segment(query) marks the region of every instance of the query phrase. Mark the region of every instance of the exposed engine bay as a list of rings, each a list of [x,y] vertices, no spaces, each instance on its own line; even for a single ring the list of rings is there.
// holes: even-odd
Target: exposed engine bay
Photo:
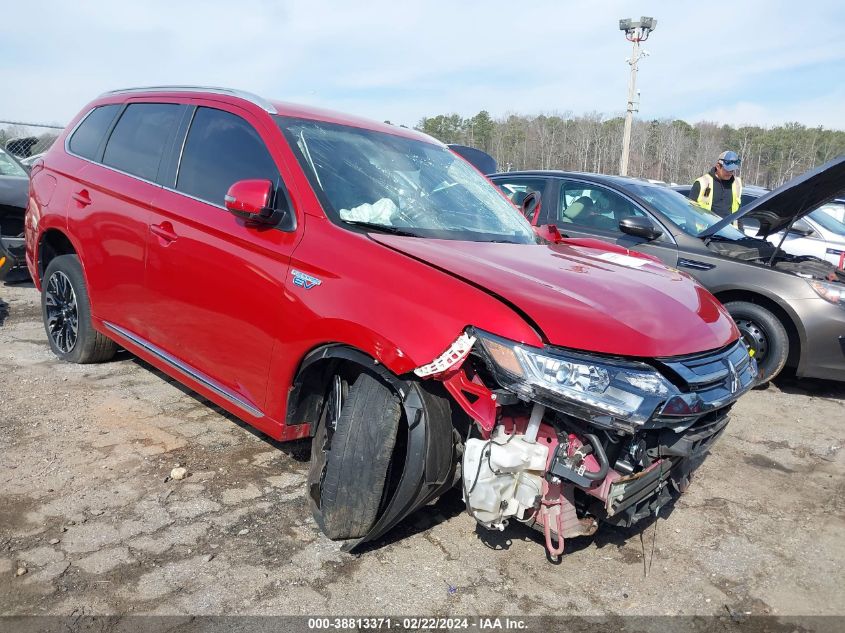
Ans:
[[[750,237],[738,240],[730,240],[714,236],[706,243],[709,249],[718,254],[743,261],[769,265],[770,261],[773,268],[794,274],[802,277],[824,281],[833,281],[845,283],[845,270],[839,269],[833,264],[823,259],[808,255],[798,256],[787,253],[766,240]]]
[[[478,423],[464,442],[462,468],[463,497],[469,513],[485,528],[503,531],[512,519],[544,532],[549,555],[561,555],[566,538],[592,535],[601,521],[627,527],[655,513],[688,486],[693,473],[726,426],[732,403],[755,383],[756,365],[741,341],[720,350],[683,358],[655,359],[650,374],[641,366],[612,359],[605,365],[577,364],[551,350],[534,364],[549,379],[576,386],[570,397],[556,397],[553,386],[534,379],[528,388],[514,379],[520,371],[502,349],[504,341],[477,331],[479,339],[459,369],[442,378],[446,387]],[[627,410],[619,409],[615,415],[602,414],[603,399],[627,402]],[[531,362],[520,345],[513,345],[514,355],[527,370]],[[560,396],[570,388],[562,386]]]

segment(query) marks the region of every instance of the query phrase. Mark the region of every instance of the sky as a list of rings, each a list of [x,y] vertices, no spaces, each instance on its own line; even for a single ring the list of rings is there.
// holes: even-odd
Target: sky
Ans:
[[[643,48],[650,54],[639,64],[640,117],[715,121],[720,123],[774,125],[789,121],[845,130],[845,1],[811,0],[801,3],[772,0],[736,0],[729,2],[588,0],[526,1],[358,0],[354,2],[259,0],[85,0],[75,1],[5,2],[0,23],[0,120],[65,124],[92,98],[107,90],[132,86],[185,84],[223,86],[251,91],[266,97],[329,108],[412,127],[424,116],[450,113],[471,116],[484,109],[492,115],[599,112],[616,116],[625,110],[631,47],[618,27],[619,18],[653,16],[659,24]]]

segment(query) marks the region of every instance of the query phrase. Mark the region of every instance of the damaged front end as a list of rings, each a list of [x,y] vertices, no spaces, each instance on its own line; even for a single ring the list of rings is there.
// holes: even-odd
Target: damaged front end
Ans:
[[[734,401],[755,383],[756,365],[741,340],[713,352],[642,362],[553,348],[534,348],[470,328],[459,346],[461,352],[474,339],[468,354],[452,354],[453,365],[437,376],[477,426],[464,443],[462,467],[463,494],[469,513],[486,528],[503,530],[511,518],[529,525],[545,533],[547,547],[551,555],[561,555],[565,538],[593,534],[599,521],[628,526],[656,512],[671,499],[671,489],[683,493],[693,472],[728,423],[728,413]]]

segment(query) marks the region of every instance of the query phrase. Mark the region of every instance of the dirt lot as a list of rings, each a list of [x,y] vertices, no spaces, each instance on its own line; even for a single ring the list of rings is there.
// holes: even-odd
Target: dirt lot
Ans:
[[[787,380],[743,397],[727,431],[705,463],[689,492],[655,522],[638,531],[602,528],[594,538],[571,540],[560,564],[547,562],[540,536],[518,524],[502,534],[478,530],[456,496],[445,498],[409,519],[385,540],[356,558],[319,534],[303,499],[308,443],[276,445],[127,353],[104,365],[78,366],[58,362],[49,351],[41,323],[37,292],[30,286],[0,286],[0,421],[0,614],[141,613],[172,614],[582,614],[845,614],[845,495],[845,386],[835,383]],[[186,467],[191,475],[180,481],[165,479],[177,464]],[[646,575],[653,540],[655,546],[650,574]]]

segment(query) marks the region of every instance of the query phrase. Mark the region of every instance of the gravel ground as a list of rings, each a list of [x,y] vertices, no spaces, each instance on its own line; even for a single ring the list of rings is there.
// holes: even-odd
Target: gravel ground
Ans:
[[[548,562],[539,535],[517,524],[498,534],[480,529],[462,510],[460,499],[453,494],[422,510],[360,556],[349,555],[319,533],[304,501],[308,443],[276,444],[125,352],[110,364],[82,366],[60,363],[49,351],[40,318],[39,298],[32,286],[0,286],[0,421],[0,614],[359,614],[430,615],[633,614],[845,614],[845,518],[845,450],[845,384],[789,379],[746,395],[735,408],[734,418],[687,493],[651,524],[632,531],[602,527],[594,537],[570,540],[560,563]],[[184,480],[167,478],[177,465],[188,470]]]

